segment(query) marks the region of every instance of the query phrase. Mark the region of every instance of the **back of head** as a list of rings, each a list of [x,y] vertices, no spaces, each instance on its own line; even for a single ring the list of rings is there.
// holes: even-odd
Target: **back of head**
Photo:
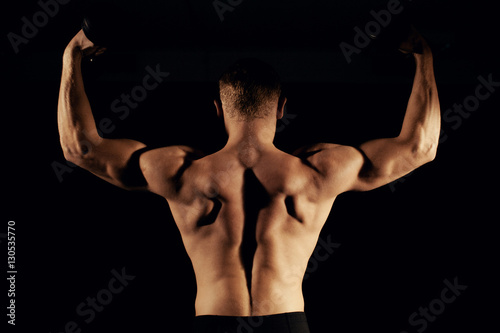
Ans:
[[[273,111],[273,106],[275,106],[281,94],[281,86],[279,77],[276,71],[269,65],[257,59],[243,59],[230,66],[222,75],[219,81],[220,96],[223,107],[226,113],[231,117],[246,121],[258,118],[264,118],[270,115]]]

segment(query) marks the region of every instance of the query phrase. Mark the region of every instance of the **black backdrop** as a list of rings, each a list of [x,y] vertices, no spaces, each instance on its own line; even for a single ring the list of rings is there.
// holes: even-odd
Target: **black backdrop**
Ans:
[[[322,247],[309,268],[304,287],[307,314],[312,332],[485,332],[496,327],[498,249],[496,231],[497,168],[495,140],[498,124],[498,87],[476,105],[474,97],[482,79],[500,82],[494,6],[469,1],[401,1],[405,13],[397,14],[381,36],[400,18],[411,19],[429,40],[435,50],[436,74],[444,117],[442,142],[436,160],[397,182],[368,193],[349,193],[339,197],[319,239],[336,244],[329,252]],[[85,4],[81,1],[61,1],[46,18],[41,14],[43,0],[2,4],[2,60],[3,172],[4,194],[0,232],[2,271],[7,273],[7,223],[16,222],[16,327],[7,324],[8,284],[4,283],[1,291],[2,325],[15,332],[154,332],[182,331],[178,325],[191,325],[195,292],[193,271],[165,201],[151,194],[122,191],[77,168],[66,165],[58,142],[56,112],[62,53],[67,42],[78,30]],[[226,139],[213,107],[218,73],[233,60],[242,56],[257,56],[274,65],[283,77],[289,101],[286,122],[280,122],[275,145],[288,151],[306,143],[322,141],[356,145],[368,139],[397,135],[411,88],[413,62],[392,52],[383,41],[373,41],[347,62],[339,46],[343,42],[354,45],[355,27],[363,28],[374,19],[370,12],[383,10],[389,1],[219,1],[232,9],[219,15],[212,1],[151,1],[114,1],[115,7],[141,17],[149,25],[96,61],[85,65],[85,79],[96,120],[107,119],[104,136],[133,138],[151,145],[188,144],[210,151],[220,148]],[[138,94],[148,67],[171,73],[155,88],[127,113],[115,111],[122,94]],[[440,307],[445,280],[468,286],[452,303]],[[23,17],[40,25],[36,34],[14,47],[12,33],[22,36]],[[438,315],[423,320],[419,314],[412,325],[408,317],[430,305]],[[106,304],[91,316],[89,298],[98,296]],[[119,282],[109,285],[116,274],[126,274],[130,280],[118,291]],[[462,114],[447,110],[466,102],[473,111]]]

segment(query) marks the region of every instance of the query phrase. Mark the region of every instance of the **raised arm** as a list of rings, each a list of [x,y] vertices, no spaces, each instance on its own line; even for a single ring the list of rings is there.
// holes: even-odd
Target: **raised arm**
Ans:
[[[58,107],[58,125],[60,136],[60,141],[65,158],[75,164],[89,171],[103,179],[117,186],[127,189],[138,188],[147,184],[130,183],[128,179],[139,178],[143,175],[128,175],[127,171],[134,170],[129,163],[134,152],[144,148],[144,144],[136,141],[123,139],[105,139],[99,136],[94,119],[89,101],[85,92],[81,68],[82,57],[100,53],[104,51],[93,45],[81,31],[73,38],[66,48],[63,57],[63,65]]]
[[[175,198],[179,190],[178,182],[184,171],[193,160],[200,158],[202,154],[188,147],[182,146],[173,146],[154,149],[148,149],[145,144],[137,141],[125,139],[106,139],[99,136],[89,101],[85,92],[81,68],[81,63],[83,56],[96,55],[104,51],[97,47],[80,31],[67,46],[63,58],[63,66],[58,108],[58,124],[62,149],[66,159],[112,184],[127,190],[147,190],[167,198]]]
[[[373,140],[363,144],[358,148],[335,145],[320,145],[310,151],[309,162],[315,166],[326,182],[329,195],[337,195],[343,192],[352,190],[359,191],[367,191],[389,183],[407,174],[417,168],[435,159],[440,133],[440,108],[436,83],[434,78],[433,59],[431,51],[424,39],[414,30],[412,35],[407,42],[403,43],[401,48],[413,53],[416,63],[416,70],[413,85],[401,131],[398,137]]]
[[[440,108],[437,88],[434,75],[432,52],[426,42],[415,30],[409,41],[402,46],[419,53],[413,52],[416,64],[416,70],[411,94],[400,133],[396,138],[374,140],[362,144],[359,148],[364,154],[366,159],[364,167],[353,187],[354,190],[365,190],[375,188],[391,182],[407,174],[417,168],[435,159],[440,133]]]

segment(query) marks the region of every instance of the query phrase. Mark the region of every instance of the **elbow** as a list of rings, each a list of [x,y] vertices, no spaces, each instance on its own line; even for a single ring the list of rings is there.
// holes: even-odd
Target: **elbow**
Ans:
[[[416,167],[418,167],[428,163],[434,161],[436,157],[439,141],[439,132],[436,133],[425,131],[421,128],[415,131],[414,134],[409,137],[404,138],[400,136],[401,142],[405,147],[407,154],[407,158],[412,161],[412,164]]]
[[[428,163],[434,161],[436,158],[437,154],[438,142],[434,143],[433,142],[431,150],[427,152],[427,161]]]
[[[421,166],[425,164],[429,163],[435,160],[437,153],[438,141],[431,140],[433,141],[425,141],[419,142],[413,145],[412,150],[412,156],[417,166]]]
[[[437,154],[437,150],[434,150],[427,152],[423,154],[420,161],[422,166],[428,163],[433,162],[436,158]]]
[[[91,158],[90,149],[86,146],[81,144],[77,145],[70,145],[62,143],[61,142],[61,146],[63,151],[63,155],[65,160],[78,166],[83,167],[87,164]]]
[[[64,147],[63,148],[63,155],[66,161],[71,163],[77,165],[81,164],[81,157],[76,154],[68,149]]]
[[[84,159],[82,155],[76,153],[70,149],[63,147],[63,155],[66,161],[81,167],[83,165],[83,161]]]

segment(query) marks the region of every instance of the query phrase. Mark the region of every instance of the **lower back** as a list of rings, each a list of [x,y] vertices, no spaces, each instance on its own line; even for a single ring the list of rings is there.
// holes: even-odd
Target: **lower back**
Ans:
[[[304,303],[300,284],[299,286],[284,286],[280,285],[274,281],[267,281],[258,287],[255,283],[251,292],[244,286],[237,282],[229,280],[222,280],[204,288],[198,288],[196,303],[196,315],[239,316],[261,316],[291,312],[300,312],[304,311]]]

